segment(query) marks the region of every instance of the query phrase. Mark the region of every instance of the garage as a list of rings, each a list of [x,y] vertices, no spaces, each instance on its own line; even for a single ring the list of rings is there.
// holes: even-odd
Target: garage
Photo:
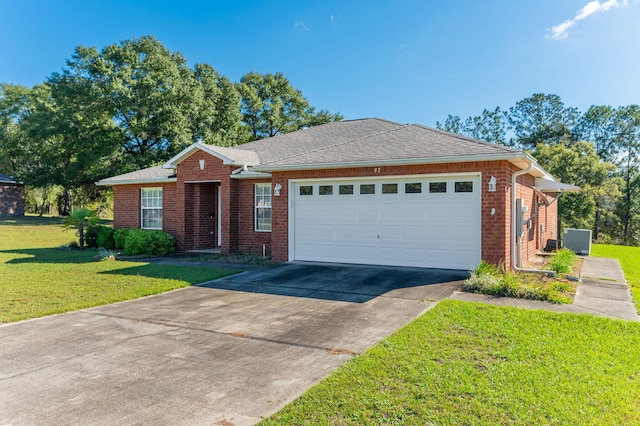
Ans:
[[[472,174],[403,176],[379,178],[327,179],[290,181],[289,250],[290,260],[424,267],[467,270],[478,263],[481,257],[480,173]]]

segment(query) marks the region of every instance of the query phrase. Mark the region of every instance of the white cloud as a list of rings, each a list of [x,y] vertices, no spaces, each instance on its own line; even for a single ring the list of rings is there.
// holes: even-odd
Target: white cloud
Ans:
[[[588,3],[581,9],[577,12],[574,18],[566,20],[550,29],[551,34],[549,36],[550,38],[558,40],[566,38],[568,35],[568,30],[576,25],[580,21],[585,19],[595,13],[607,11],[612,8],[624,6],[628,5],[628,0],[609,0],[601,2],[598,0],[593,0]]]
[[[298,20],[294,21],[294,29],[300,30],[303,31],[310,31],[310,28],[306,26],[304,22],[301,20]]]

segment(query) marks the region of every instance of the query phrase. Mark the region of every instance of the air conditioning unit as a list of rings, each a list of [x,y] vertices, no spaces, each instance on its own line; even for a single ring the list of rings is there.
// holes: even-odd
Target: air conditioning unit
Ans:
[[[591,248],[592,232],[591,230],[567,228],[564,231],[562,242],[563,247],[565,247],[580,255],[590,255]]]

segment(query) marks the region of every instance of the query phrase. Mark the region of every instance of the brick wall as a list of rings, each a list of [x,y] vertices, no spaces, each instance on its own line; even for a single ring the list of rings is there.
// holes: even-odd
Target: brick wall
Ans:
[[[243,179],[238,181],[238,249],[243,252],[249,252],[262,256],[263,244],[268,254],[272,252],[272,232],[255,231],[255,209],[254,202],[255,190],[254,188],[256,183],[270,183],[271,181],[267,179],[257,180],[252,179],[250,180]],[[272,196],[272,201],[276,198]]]
[[[539,199],[532,187],[535,185],[535,178],[530,175],[522,175],[517,178],[516,183],[517,198],[524,198],[524,205],[528,206],[528,211],[524,215],[524,220],[534,217],[529,226],[525,228],[524,237],[522,241],[522,259],[523,263],[531,259],[544,248],[548,239],[557,239],[557,203],[554,203],[549,206],[543,204],[539,205]],[[553,201],[556,194],[547,194],[547,200]]]
[[[496,264],[503,263],[509,270],[511,259],[510,249],[511,231],[511,176],[519,168],[506,161],[382,167],[375,170],[371,167],[283,172],[274,172],[271,181],[273,185],[281,184],[281,196],[272,196],[272,232],[256,232],[254,222],[254,184],[270,180],[230,179],[231,172],[238,167],[224,165],[221,160],[201,151],[197,151],[178,165],[176,184],[163,184],[163,228],[176,237],[179,251],[214,247],[217,243],[217,215],[222,214],[222,251],[226,253],[238,250],[261,254],[263,244],[275,262],[288,261],[288,192],[290,179],[299,179],[415,175],[423,174],[480,172],[482,177],[481,190],[481,231],[482,258]],[[140,188],[160,185],[119,185],[114,188],[114,224],[115,228],[140,226]],[[557,204],[547,207],[541,206],[541,211],[526,234],[523,246],[523,259],[528,259],[541,249],[549,238],[557,238]],[[524,199],[529,211],[525,218],[534,213],[537,206],[537,198],[531,187],[536,182],[531,175],[523,175],[517,179],[517,196]],[[488,183],[491,176],[496,177],[496,192],[488,192]],[[222,209],[217,206],[217,191],[221,191]],[[205,160],[204,168],[200,169],[200,160]]]
[[[176,211],[176,236],[179,251],[206,248],[211,248],[217,245],[217,215],[221,213],[222,227],[222,252],[229,252],[237,249],[237,202],[233,197],[237,192],[237,181],[230,178],[231,173],[236,167],[226,165],[219,159],[207,153],[197,150],[177,166],[176,206],[183,206]],[[217,190],[221,190],[222,200],[222,209],[218,211],[217,200]],[[204,168],[200,169],[200,160],[204,160]],[[212,220],[210,213],[215,213]]]
[[[24,200],[24,186],[21,184],[0,184],[0,216],[23,216],[25,203]]]
[[[289,179],[308,179],[350,177],[390,176],[422,174],[482,172],[482,203],[481,207],[482,239],[482,258],[495,264],[504,264],[506,268],[510,268],[511,256],[511,230],[510,226],[511,212],[511,175],[519,169],[507,161],[472,162],[471,163],[381,167],[378,171],[371,167],[321,170],[282,172],[273,173],[273,184],[282,184],[281,196],[273,198],[273,217],[272,260],[279,262],[286,262],[289,256],[288,237],[289,232],[288,213],[288,199]],[[525,256],[534,256],[542,238],[550,238],[550,225],[554,220],[555,211],[551,208],[545,211],[545,219],[549,224],[545,228],[545,235],[541,236],[535,232],[538,227],[528,235]],[[531,188],[536,180],[531,176],[527,175],[519,178],[519,197],[524,197],[528,204],[530,213],[535,202],[535,195]],[[488,192],[488,183],[491,176],[496,177],[496,192]],[[496,213],[490,215],[493,208]]]
[[[126,228],[140,228],[141,224],[141,188],[152,188],[163,187],[163,230],[175,236],[175,233],[177,229],[175,221],[176,212],[175,195],[176,187],[175,183],[164,183],[160,184],[118,185],[114,186],[114,220],[113,225],[115,229]]]

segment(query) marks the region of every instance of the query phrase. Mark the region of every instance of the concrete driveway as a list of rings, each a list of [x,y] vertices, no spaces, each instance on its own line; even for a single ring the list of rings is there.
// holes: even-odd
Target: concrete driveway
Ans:
[[[294,263],[259,269],[201,285],[132,301],[34,320],[0,326],[0,424],[191,424],[253,424],[278,410],[354,355],[364,351],[460,288],[465,274],[457,271]]]

